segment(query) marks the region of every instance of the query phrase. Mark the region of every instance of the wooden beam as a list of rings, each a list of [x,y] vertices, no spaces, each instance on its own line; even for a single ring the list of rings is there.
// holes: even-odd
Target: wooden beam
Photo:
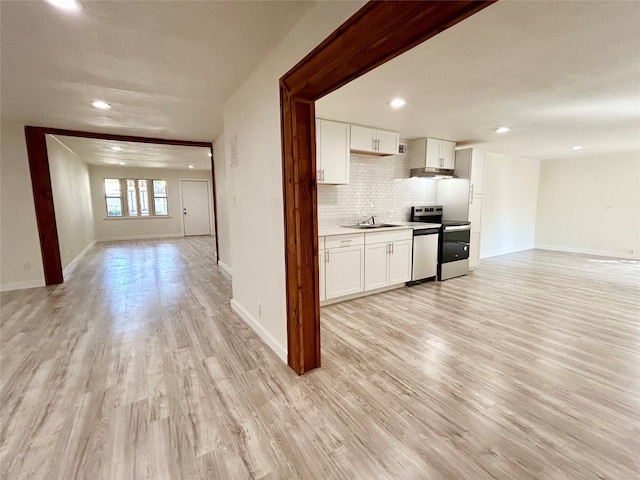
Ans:
[[[292,96],[314,101],[346,84],[382,64],[401,54],[492,4],[495,0],[487,1],[381,1],[369,2],[334,32],[283,77],[283,82]]]
[[[369,2],[280,79],[285,244],[288,352],[288,363],[295,372],[301,374],[321,365],[317,218],[315,139],[315,101],[320,98],[492,4],[494,0],[484,1],[387,1]]]
[[[45,280],[46,285],[58,284],[63,283],[63,272],[60,255],[59,243],[53,198],[45,132],[43,128],[26,126],[25,134],[37,224],[38,228]]]

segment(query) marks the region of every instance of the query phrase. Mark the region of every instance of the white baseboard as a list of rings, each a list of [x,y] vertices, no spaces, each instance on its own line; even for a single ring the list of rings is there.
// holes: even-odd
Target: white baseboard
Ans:
[[[518,246],[497,250],[493,250],[487,253],[481,251],[480,258],[487,258],[513,253],[534,249],[534,244],[528,244],[526,245]]]
[[[68,274],[72,273],[71,272],[75,267],[79,261],[96,243],[95,239],[77,256],[71,261],[67,267],[63,269],[63,278],[66,278]]]
[[[219,260],[218,261],[218,266],[227,273],[232,276],[232,271],[231,267],[227,265],[223,262]]]
[[[97,239],[98,242],[121,241],[124,240],[147,240],[151,239],[174,238],[182,238],[184,237],[182,233],[178,233],[174,234],[163,234],[141,235],[130,236],[114,237],[109,237]]]
[[[633,254],[611,251],[605,251],[571,247],[543,244],[536,244],[535,249],[549,250],[570,253],[584,254],[608,257],[620,258],[636,260],[640,260],[640,253]]]
[[[46,285],[43,279],[40,280],[36,280],[19,282],[15,282],[3,284],[0,285],[0,291],[4,292],[7,291],[19,290],[32,288],[43,287]]]
[[[233,299],[231,301],[232,309],[258,334],[267,345],[280,357],[283,362],[287,363],[287,350],[274,339],[272,335],[267,332],[246,310]]]

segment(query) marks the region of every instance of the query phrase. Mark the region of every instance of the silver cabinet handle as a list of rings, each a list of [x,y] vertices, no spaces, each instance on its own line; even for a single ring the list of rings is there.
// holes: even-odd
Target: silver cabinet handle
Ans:
[[[470,197],[470,204],[473,204],[473,194],[471,194]]]
[[[474,184],[471,184],[470,192],[470,196],[471,194],[473,197],[474,192],[473,194],[474,190]]]
[[[387,252],[385,253],[390,254],[391,252],[391,245],[390,242],[387,246]]]
[[[350,240],[341,240],[341,243],[344,245],[349,246],[352,240],[348,239]]]
[[[329,263],[329,257],[330,251],[328,250],[326,250],[326,254],[325,263]]]
[[[394,254],[394,243],[391,243],[391,254]]]

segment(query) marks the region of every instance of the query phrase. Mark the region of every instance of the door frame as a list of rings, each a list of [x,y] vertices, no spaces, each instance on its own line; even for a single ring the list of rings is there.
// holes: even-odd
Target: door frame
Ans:
[[[46,285],[60,284],[64,281],[57,227],[51,182],[51,178],[46,141],[46,134],[106,140],[167,145],[208,148],[211,156],[211,166],[213,197],[215,240],[216,244],[216,264],[218,260],[218,246],[215,175],[213,151],[213,146],[211,142],[192,141],[110,134],[45,127],[25,126],[25,135],[37,224],[39,236],[45,281]]]
[[[315,131],[315,101],[494,3],[496,0],[478,1],[371,1],[366,4],[290,70],[280,78],[280,99],[284,218],[288,364],[298,375],[321,366],[316,172]]]
[[[180,198],[183,209],[183,194],[182,181],[192,181],[207,182],[207,190],[210,191],[210,183],[208,179],[204,178],[179,178],[180,192]],[[211,216],[214,215],[214,223],[215,221],[215,214],[213,210],[213,201],[212,196],[208,196],[208,201],[209,213],[208,217],[210,234],[211,234],[212,221]],[[183,236],[186,237],[186,230],[184,224],[184,214],[182,215],[183,221]],[[216,254],[217,257],[217,251]]]

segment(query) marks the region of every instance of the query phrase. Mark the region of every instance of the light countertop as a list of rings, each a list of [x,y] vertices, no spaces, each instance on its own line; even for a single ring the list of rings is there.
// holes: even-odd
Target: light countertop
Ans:
[[[423,228],[437,228],[442,225],[435,223],[403,222],[383,222],[395,226],[369,229],[362,229],[339,226],[318,226],[318,237],[359,233],[377,232],[396,230]]]

